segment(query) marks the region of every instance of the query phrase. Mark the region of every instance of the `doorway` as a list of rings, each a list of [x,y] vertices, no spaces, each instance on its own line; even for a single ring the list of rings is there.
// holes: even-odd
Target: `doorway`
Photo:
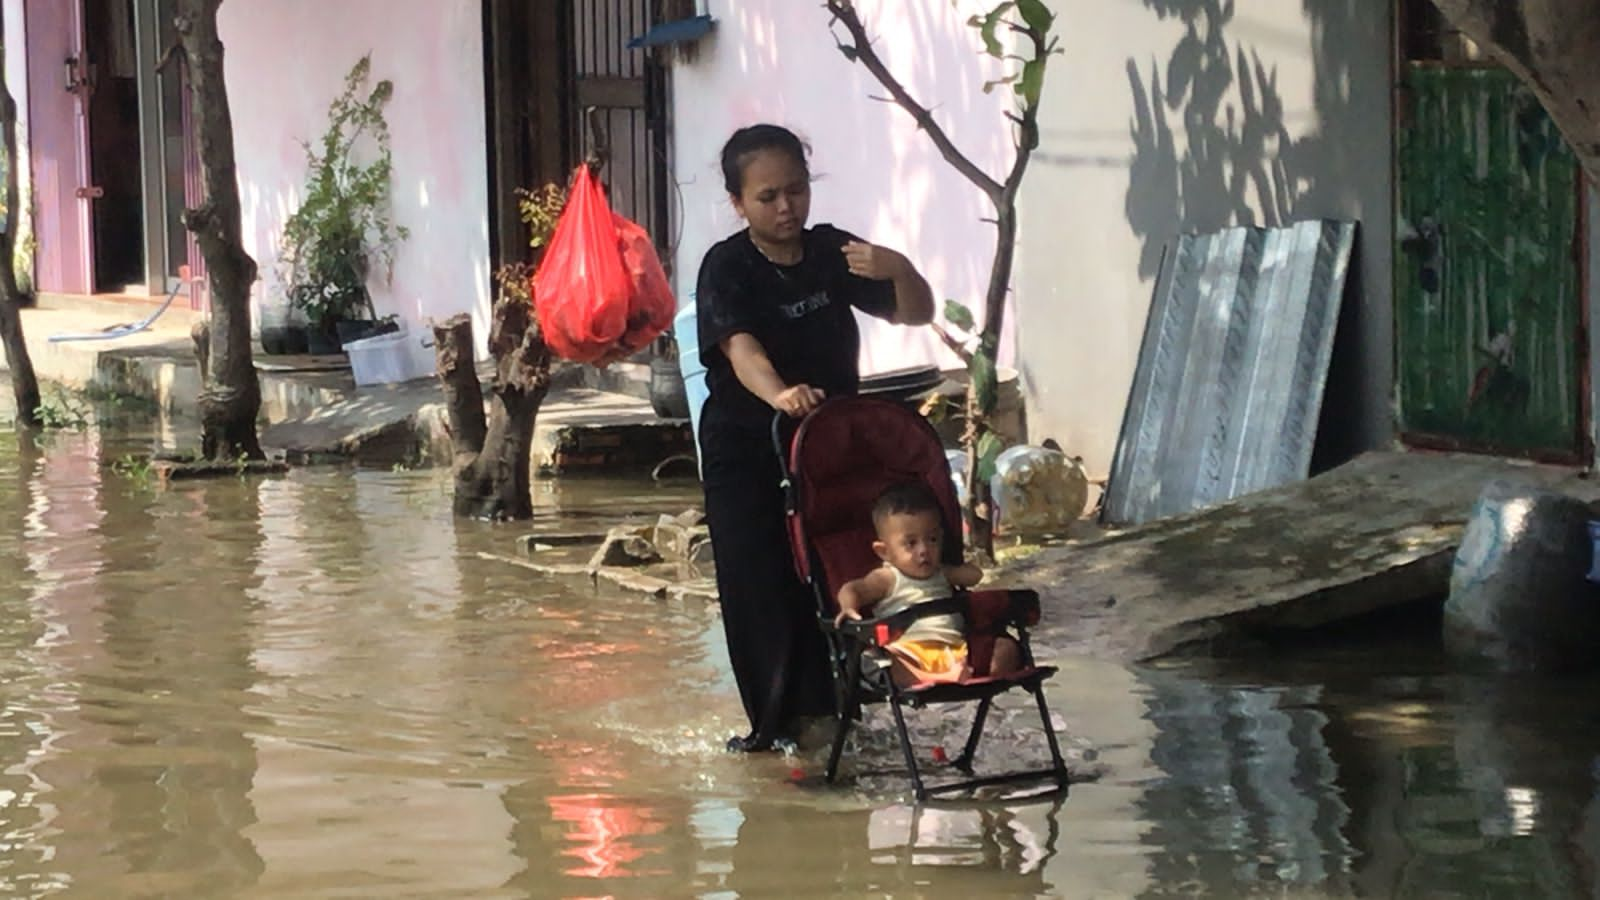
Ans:
[[[175,41],[173,0],[25,0],[29,104],[29,150],[32,161],[36,286],[41,293],[153,295],[180,288],[179,274],[186,264],[198,275],[196,246],[181,223],[182,210],[199,202],[197,147],[187,110],[184,70],[180,60],[157,71],[157,62]]]
[[[567,183],[572,170],[589,150],[589,122],[600,122],[609,153],[601,175],[614,210],[644,227],[654,240],[664,265],[671,265],[672,228],[668,67],[655,51],[629,49],[626,44],[661,21],[661,0],[484,0],[490,139],[492,254],[495,266],[526,257],[528,232],[519,219],[514,189]]]
[[[87,114],[93,241],[93,275],[97,293],[144,293],[145,276],[142,250],[144,242],[143,221],[144,197],[140,167],[135,163],[140,157],[139,58],[134,20],[134,0],[84,0],[85,46],[90,85]]]
[[[1400,21],[1400,88],[1397,130],[1395,300],[1399,420],[1401,436],[1408,444],[1574,462],[1587,457],[1587,356],[1585,322],[1582,179],[1577,161],[1534,95],[1511,72],[1486,60],[1467,38],[1448,28],[1427,0],[1403,0]]]

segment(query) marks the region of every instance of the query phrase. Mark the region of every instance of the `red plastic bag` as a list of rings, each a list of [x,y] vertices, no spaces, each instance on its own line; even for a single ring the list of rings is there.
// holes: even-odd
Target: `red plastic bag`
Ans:
[[[578,362],[606,365],[641,349],[669,326],[677,306],[650,236],[639,225],[611,211],[601,186],[587,165],[579,167],[549,246],[534,279],[534,306],[545,342],[554,354]]]

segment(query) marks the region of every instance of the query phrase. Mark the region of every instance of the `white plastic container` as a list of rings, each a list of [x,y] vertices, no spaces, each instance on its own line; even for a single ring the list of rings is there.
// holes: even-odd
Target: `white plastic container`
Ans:
[[[433,373],[430,354],[424,353],[419,340],[403,328],[402,331],[379,335],[346,343],[342,346],[349,358],[354,379],[358,386],[365,386],[396,383],[427,377]]]

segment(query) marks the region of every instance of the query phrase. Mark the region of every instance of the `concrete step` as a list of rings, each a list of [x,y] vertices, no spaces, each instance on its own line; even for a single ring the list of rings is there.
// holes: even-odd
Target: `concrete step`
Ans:
[[[421,380],[363,390],[300,416],[268,425],[260,435],[264,448],[283,452],[292,462],[307,463],[346,458],[367,465],[401,465],[418,467],[449,464],[455,451],[447,428],[448,414],[437,382]],[[531,450],[533,472],[541,476],[648,472],[670,457],[694,453],[687,420],[660,420],[646,400],[621,394],[580,388],[552,389],[539,410]]]

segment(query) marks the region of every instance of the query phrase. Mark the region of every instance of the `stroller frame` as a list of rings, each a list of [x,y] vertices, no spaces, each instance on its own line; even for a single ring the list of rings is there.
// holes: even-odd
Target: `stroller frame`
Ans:
[[[782,413],[773,419],[772,436],[781,463],[791,545],[799,577],[813,589],[819,623],[828,643],[835,698],[835,731],[826,770],[826,781],[834,783],[848,734],[867,703],[889,704],[917,801],[987,786],[1052,779],[1057,787],[1038,796],[1055,796],[1069,789],[1069,779],[1041,685],[1058,669],[1034,664],[1028,629],[1040,620],[1038,592],[1027,589],[958,591],[948,598],[921,604],[891,616],[834,624],[837,591],[847,579],[861,576],[878,562],[871,552],[870,498],[893,482],[925,482],[939,500],[945,525],[945,564],[960,563],[962,556],[961,518],[941,440],[928,422],[910,409],[886,400],[858,396],[830,399],[803,420],[786,448]],[[949,763],[950,768],[973,777],[972,765],[995,696],[1018,687],[1034,696],[1052,760],[1049,768],[962,779],[930,786],[924,781],[903,710],[941,703],[978,703],[962,752]],[[966,624],[972,675],[953,682],[896,685],[889,666],[868,662],[920,617],[960,613]],[[988,675],[996,638],[1009,636],[1020,649],[1022,668],[1009,676]],[[848,483],[842,492],[865,504],[852,510],[835,510],[823,536],[812,526],[820,516],[817,508],[835,494],[829,483]],[[835,452],[819,463],[806,441],[849,442],[848,463]],[[871,465],[877,471],[862,479],[859,469]],[[876,441],[864,437],[870,431],[885,437]],[[818,545],[826,541],[834,559]]]

